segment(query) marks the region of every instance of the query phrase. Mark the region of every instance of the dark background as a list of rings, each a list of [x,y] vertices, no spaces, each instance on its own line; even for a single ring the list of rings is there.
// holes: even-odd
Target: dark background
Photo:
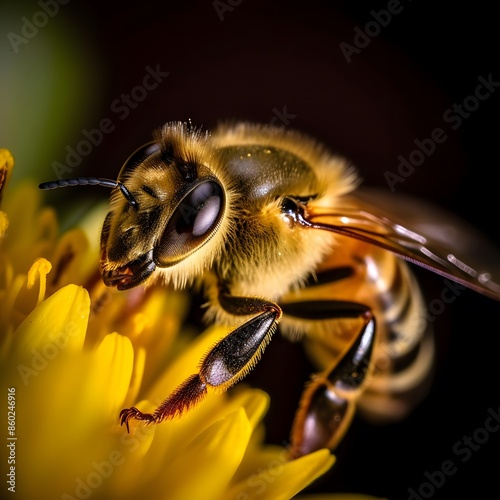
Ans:
[[[500,82],[497,16],[487,2],[441,5],[428,1],[401,1],[402,10],[348,63],[338,44],[354,44],[355,26],[361,30],[374,18],[370,12],[388,8],[388,2],[287,2],[248,0],[219,2],[228,6],[221,19],[212,1],[184,2],[149,1],[124,3],[117,7],[93,0],[62,5],[61,17],[50,22],[65,22],[69,33],[81,37],[95,60],[90,75],[101,96],[83,92],[81,98],[93,110],[86,118],[71,124],[73,146],[82,139],[81,131],[97,127],[101,119],[110,118],[115,127],[80,165],[73,174],[115,177],[122,162],[138,146],[149,139],[151,131],[167,121],[192,119],[193,123],[211,129],[219,120],[234,119],[269,122],[278,110],[295,116],[285,125],[305,131],[352,160],[367,183],[389,190],[383,172],[397,170],[399,154],[406,158],[415,147],[414,140],[428,138],[436,127],[444,128],[449,138],[404,181],[396,185],[398,193],[412,193],[456,212],[500,243],[498,228],[497,145],[499,137],[498,114],[500,96],[493,94],[454,132],[443,120],[444,111],[474,93],[480,75]],[[499,304],[466,290],[434,321],[439,348],[436,381],[427,400],[404,423],[376,428],[356,418],[349,433],[336,453],[338,460],[331,472],[311,486],[310,492],[359,492],[395,498],[409,498],[408,487],[418,488],[425,479],[424,473],[437,471],[445,460],[454,460],[458,469],[431,498],[454,498],[459,492],[481,498],[498,489],[500,433],[490,435],[489,440],[464,463],[452,451],[456,442],[485,424],[488,408],[499,409],[497,346]],[[269,391],[273,399],[267,419],[269,442],[281,443],[288,438],[288,430],[309,367],[300,347],[275,337],[261,362],[246,381]],[[113,102],[142,82],[146,66],[157,67],[170,75],[122,120],[111,108]],[[62,204],[86,203],[87,196],[106,197],[101,191],[90,193],[84,189],[55,193],[53,199]],[[441,279],[418,271],[429,299],[438,298],[443,286]],[[56,161],[64,161],[66,143],[62,143]]]

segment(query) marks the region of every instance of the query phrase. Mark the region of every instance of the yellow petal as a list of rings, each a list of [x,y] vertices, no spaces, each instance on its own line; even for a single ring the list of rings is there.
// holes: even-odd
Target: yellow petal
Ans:
[[[14,161],[12,156],[9,150],[0,147],[0,202],[5,191],[6,186],[12,173],[14,165]]]
[[[37,359],[39,363],[46,363],[62,353],[80,352],[83,346],[90,309],[90,300],[86,290],[75,285],[69,285],[59,290],[33,310],[17,329],[14,335],[11,356],[11,363],[18,364],[27,363],[30,367]]]
[[[236,387],[231,399],[226,403],[229,405],[242,406],[244,409],[253,431],[257,426],[261,422],[269,407],[270,402],[270,398],[268,394],[261,390],[255,389],[251,390],[241,384],[240,386]]]
[[[9,223],[7,215],[4,212],[0,211],[0,239],[3,238],[7,230]]]
[[[126,401],[136,401],[137,397],[139,393],[143,377],[144,371],[146,364],[146,350],[143,348],[135,348],[134,353],[134,364],[131,379],[126,397]]]
[[[136,346],[147,348],[148,356],[144,376],[144,388],[153,384],[159,375],[163,373],[173,354],[172,349],[186,312],[188,302],[186,297],[182,292],[174,291],[168,288],[159,286],[150,288],[142,301],[140,309],[136,314],[130,316],[123,324],[124,330]]]
[[[57,243],[50,260],[53,264],[54,270],[54,274],[50,281],[51,288],[60,288],[65,285],[72,283],[83,283],[86,269],[84,269],[85,257],[89,244],[86,235],[81,229],[77,228],[66,232],[62,235]],[[97,261],[96,259],[93,264],[95,269]]]
[[[95,377],[97,383],[103,383],[108,387],[106,402],[106,408],[102,408],[110,418],[118,421],[118,416],[119,412],[122,408],[125,397],[128,391],[132,375],[134,352],[130,339],[116,333],[113,333],[106,336],[96,350],[92,376]]]
[[[245,452],[252,430],[244,410],[240,407],[240,410],[232,413],[223,419],[216,422],[196,438],[184,451],[168,470],[169,491],[162,497],[166,499],[190,499],[219,500],[240,463]]]
[[[33,261],[40,257],[49,258],[58,235],[58,226],[55,211],[50,208],[39,209],[41,196],[39,190],[29,182],[17,185],[15,190],[4,200],[3,208],[9,219],[9,229],[3,246],[13,262],[16,272],[23,272],[30,267]]]
[[[255,474],[240,482],[223,497],[228,499],[232,498],[268,500],[287,500],[291,498],[328,470],[333,465],[335,458],[328,450],[323,449],[292,461],[287,461],[285,448],[281,455],[268,463],[264,470],[259,469]]]

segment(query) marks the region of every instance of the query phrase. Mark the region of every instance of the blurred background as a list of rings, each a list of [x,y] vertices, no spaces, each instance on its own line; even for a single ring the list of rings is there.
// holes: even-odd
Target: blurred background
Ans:
[[[500,82],[497,17],[488,2],[443,7],[429,1],[354,2],[233,0],[122,2],[118,8],[96,0],[63,2],[54,0],[34,2],[4,0],[0,7],[0,146],[9,148],[17,159],[13,183],[30,178],[40,181],[61,177],[90,176],[115,177],[123,161],[164,122],[191,119],[194,124],[210,130],[221,120],[249,120],[280,125],[305,131],[355,163],[366,183],[391,191],[387,172],[397,174],[401,156],[408,161],[418,142],[431,137],[434,130],[441,128],[446,136],[411,174],[392,182],[393,191],[417,195],[459,214],[499,243],[497,166],[499,91],[493,82]],[[358,492],[404,499],[446,460],[452,459],[459,470],[432,493],[432,498],[451,498],[459,492],[473,494],[476,499],[498,489],[500,434],[492,433],[465,464],[453,453],[453,445],[485,424],[489,408],[498,410],[500,403],[497,347],[492,341],[499,333],[497,303],[466,290],[434,320],[439,348],[436,380],[429,396],[406,422],[377,428],[357,418],[337,453],[338,460],[332,471],[309,488],[311,492]],[[286,440],[301,390],[311,368],[299,346],[276,337],[247,382],[267,390],[273,398],[267,419],[268,441],[281,444]],[[78,215],[109,195],[105,190],[83,188],[50,192],[45,200],[58,206],[63,218],[70,212]],[[440,295],[444,282],[428,273],[417,271],[430,301]],[[490,83],[479,99],[473,97],[482,78]]]

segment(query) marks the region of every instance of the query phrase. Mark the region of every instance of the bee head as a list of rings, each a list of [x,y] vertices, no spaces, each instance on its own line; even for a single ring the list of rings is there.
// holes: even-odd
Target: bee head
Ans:
[[[213,260],[213,240],[224,218],[226,203],[226,194],[221,182],[207,166],[205,160],[210,154],[205,136],[181,123],[165,125],[155,136],[155,140],[142,146],[129,157],[123,166],[116,181],[98,178],[83,178],[43,183],[39,188],[46,189],[76,185],[100,185],[116,189],[111,196],[111,208],[105,219],[101,235],[101,271],[105,284],[122,290],[132,288],[143,283],[153,274],[162,274],[176,284],[181,285],[204,269]],[[196,257],[187,267],[183,262],[196,252]],[[179,265],[183,268],[179,271],[173,270]]]

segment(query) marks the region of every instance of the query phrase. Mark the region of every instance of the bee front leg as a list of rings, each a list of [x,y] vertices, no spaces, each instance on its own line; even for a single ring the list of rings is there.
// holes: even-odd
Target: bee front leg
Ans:
[[[314,376],[304,391],[292,428],[292,437],[291,456],[295,458],[323,448],[334,449],[346,433],[354,414],[356,402],[363,390],[372,368],[371,357],[375,340],[376,325],[374,316],[368,308],[358,303],[335,301],[319,301],[291,304],[282,307],[284,311],[295,316],[309,319],[360,318],[363,323],[352,344],[333,366],[324,372]]]
[[[219,392],[223,392],[241,379],[254,367],[271,338],[282,315],[280,307],[274,303],[253,298],[233,297],[228,294],[220,294],[221,305],[228,311],[236,315],[257,315],[234,330],[216,344],[207,354],[201,362],[199,373],[192,375],[187,379],[152,413],[143,413],[134,407],[122,410],[120,414],[120,422],[129,429],[129,420],[134,419],[144,421],[148,424],[158,423],[181,415],[197,404],[206,396],[209,387]]]

